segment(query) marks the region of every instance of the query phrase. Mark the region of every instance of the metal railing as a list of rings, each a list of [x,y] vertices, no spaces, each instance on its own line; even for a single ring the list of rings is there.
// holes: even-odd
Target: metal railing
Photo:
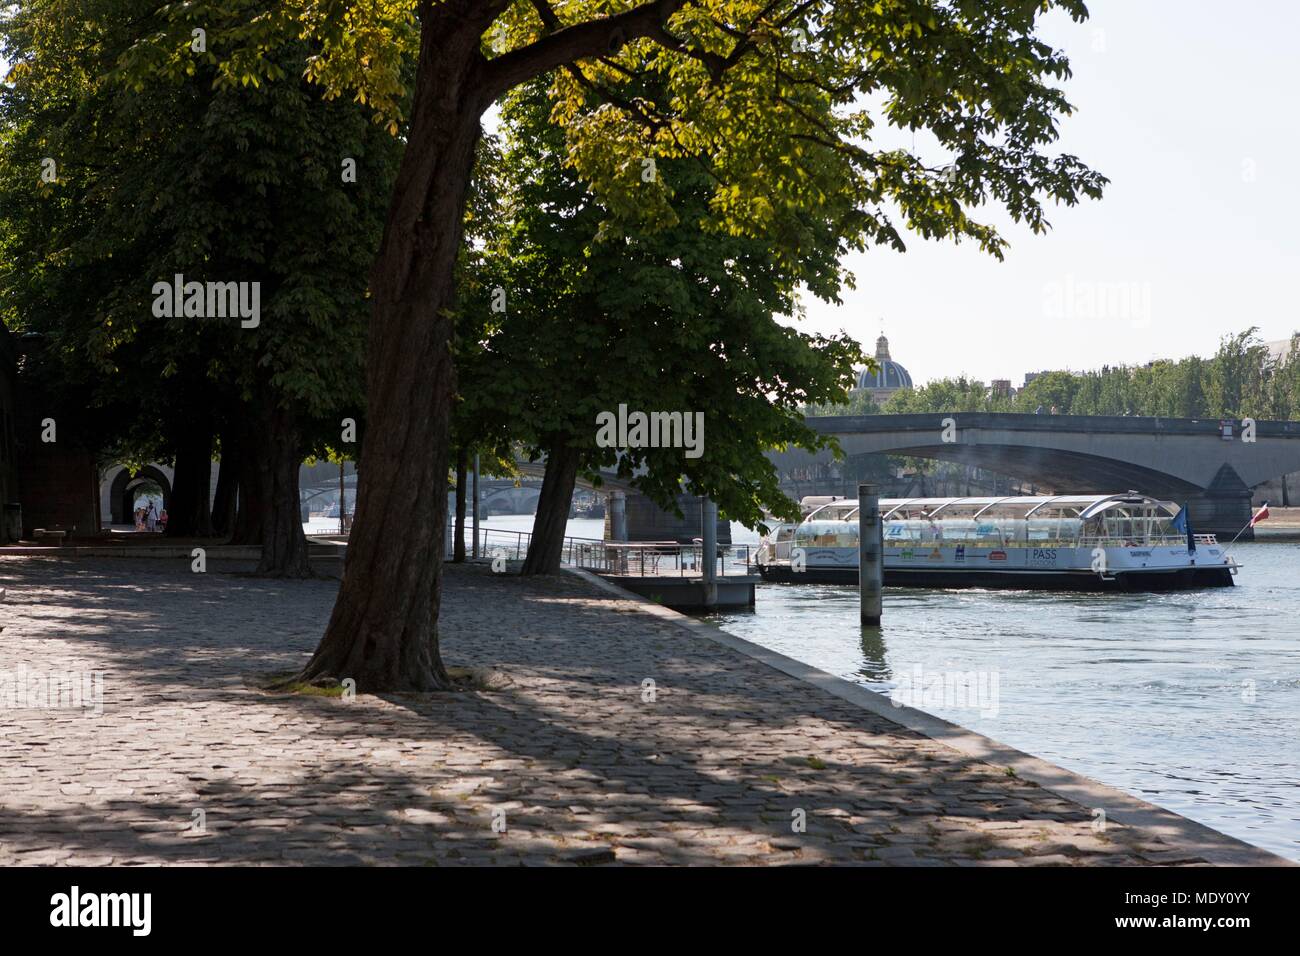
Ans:
[[[608,542],[567,539],[564,563],[604,574],[638,576],[702,577],[707,558],[702,544]],[[756,574],[752,548],[748,545],[718,545],[713,559],[716,577]]]
[[[488,528],[480,526],[477,538],[477,555],[488,558],[503,557],[509,560],[523,560],[528,550],[531,533],[527,532]],[[470,533],[466,542],[466,554],[471,555],[475,553],[473,530],[467,529]],[[454,531],[448,541],[454,542]]]
[[[916,549],[937,547],[941,548],[962,546],[979,549],[1021,549],[1119,547],[1177,547],[1186,544],[1186,535],[1181,534],[1127,537],[1112,535],[1090,535],[1075,537],[1047,538],[1015,538],[1002,540],[985,538],[935,537],[912,539],[895,537],[885,539],[884,546],[891,549],[906,548]],[[1194,534],[1197,545],[1211,545],[1217,543],[1215,536],[1208,534]],[[818,546],[796,543],[796,547],[812,548]]]
[[[681,544],[673,542],[610,542],[599,539],[565,537],[561,561],[565,565],[606,574],[648,576],[702,576],[705,558],[702,543]],[[532,535],[528,532],[481,527],[477,539],[479,557],[488,559],[503,557],[509,560],[523,560],[527,554]],[[748,545],[718,545],[714,559],[717,577],[756,574],[752,547]],[[472,531],[466,545],[466,555],[474,554],[474,539]],[[454,531],[447,541],[454,541]]]
[[[1124,547],[1135,548],[1158,547],[1178,547],[1187,545],[1187,536],[1183,534],[1165,534],[1159,535],[1125,537],[1115,535],[1083,536],[1078,539],[1077,547],[1083,548],[1098,547]],[[1196,545],[1212,545],[1217,543],[1217,536],[1210,534],[1193,534]]]

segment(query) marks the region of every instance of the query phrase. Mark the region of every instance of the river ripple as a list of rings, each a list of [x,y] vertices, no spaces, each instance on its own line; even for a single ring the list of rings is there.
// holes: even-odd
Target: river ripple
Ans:
[[[986,696],[971,701],[931,695],[907,702],[1017,748],[1116,787],[1289,858],[1300,860],[1300,544],[1240,544],[1233,552],[1244,566],[1237,587],[1165,594],[1077,594],[1024,591],[886,589],[882,628],[862,629],[857,619],[857,593],[853,587],[822,585],[761,585],[754,611],[713,616],[727,631],[874,690],[894,694],[944,675],[977,673]]]

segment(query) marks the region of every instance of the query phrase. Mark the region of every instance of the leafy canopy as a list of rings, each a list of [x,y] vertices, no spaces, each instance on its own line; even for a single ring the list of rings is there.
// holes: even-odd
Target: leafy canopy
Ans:
[[[370,110],[351,103],[323,101],[319,89],[296,75],[315,47],[291,35],[263,54],[286,78],[256,87],[220,84],[221,68],[209,55],[195,55],[190,71],[145,83],[129,83],[119,66],[167,28],[174,9],[102,0],[35,0],[9,12],[0,25],[4,57],[14,65],[0,97],[0,272],[6,323],[46,333],[52,376],[87,409],[102,409],[95,431],[125,440],[127,452],[156,455],[160,416],[183,430],[213,406],[260,400],[293,405],[303,423],[329,421],[336,438],[340,413],[359,417],[366,318],[366,276],[377,246],[402,143],[371,122]],[[189,280],[261,282],[261,321],[257,328],[152,315],[153,285],[180,272]],[[56,160],[58,175],[52,183],[38,179],[43,156]],[[342,179],[343,159],[356,161],[355,183]]]
[[[481,35],[481,54],[464,107],[479,110],[530,79],[553,74],[558,103],[553,118],[569,135],[564,157],[618,217],[670,221],[675,214],[667,191],[645,190],[640,176],[644,160],[710,156],[711,208],[732,232],[773,237],[773,249],[793,269],[811,238],[809,216],[840,221],[839,252],[881,242],[902,249],[906,229],[928,238],[970,239],[997,257],[1007,244],[994,227],[973,217],[981,205],[998,205],[1038,233],[1049,227],[1044,204],[1099,196],[1106,180],[1072,155],[1051,155],[1059,118],[1071,110],[1058,84],[1070,76],[1066,57],[1034,34],[1039,18],[1055,8],[1080,21],[1088,15],[1082,0],[883,0],[843,3],[794,0],[444,0],[417,4],[410,0],[282,0],[194,0],[164,8],[168,23],[129,50],[122,68],[140,84],[154,72],[192,73],[206,62],[220,85],[253,85],[282,78],[285,67],[272,54],[288,34],[311,41],[301,72],[332,96],[350,96],[374,109],[374,118],[396,130],[408,114],[407,57],[418,50],[422,20],[468,24]],[[930,157],[875,144],[881,125],[933,134],[940,152]],[[422,69],[435,69],[442,36],[426,36]],[[207,54],[191,51],[194,28],[207,29]]]
[[[848,338],[804,335],[777,320],[797,311],[796,290],[801,276],[815,276],[829,288],[839,283],[832,222],[809,223],[821,233],[794,274],[783,268],[765,238],[730,235],[712,223],[707,157],[664,161],[655,171],[667,186],[674,218],[672,225],[628,223],[592,196],[574,170],[554,160],[564,149],[565,132],[550,122],[551,100],[536,84],[509,98],[502,115],[505,152],[493,168],[500,215],[478,221],[472,280],[461,325],[491,313],[492,295],[502,295],[508,307],[485,333],[479,352],[464,355],[459,369],[464,407],[507,417],[509,428],[536,454],[576,448],[583,468],[613,467],[667,507],[674,507],[684,476],[693,493],[709,495],[734,519],[757,525],[764,510],[780,512],[795,508],[781,493],[764,449],[796,443],[815,450],[825,443],[802,422],[801,405],[837,397],[852,383],[860,348]],[[613,449],[596,447],[596,417],[621,405],[645,412],[703,413],[705,425],[701,458],[684,457],[682,449]]]

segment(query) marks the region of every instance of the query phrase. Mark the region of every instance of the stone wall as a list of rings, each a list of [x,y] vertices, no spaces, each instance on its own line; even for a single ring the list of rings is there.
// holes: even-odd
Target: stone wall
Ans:
[[[1252,505],[1257,508],[1266,501],[1273,506],[1291,507],[1300,506],[1300,472],[1292,472],[1256,486],[1252,491]]]
[[[39,439],[39,429],[28,427],[19,448],[19,477],[18,500],[22,507],[23,535],[29,539],[37,528],[66,530],[70,536],[86,537],[98,534],[100,527],[97,470],[93,455],[88,451],[57,442],[43,444]]]

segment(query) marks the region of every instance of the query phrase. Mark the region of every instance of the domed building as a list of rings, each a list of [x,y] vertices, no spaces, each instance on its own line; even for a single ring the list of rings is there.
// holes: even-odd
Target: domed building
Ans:
[[[857,382],[857,390],[869,392],[874,401],[882,407],[894,393],[903,389],[910,389],[914,386],[909,372],[900,364],[892,360],[887,339],[883,334],[877,339],[875,358],[878,370],[863,369],[859,374]]]

